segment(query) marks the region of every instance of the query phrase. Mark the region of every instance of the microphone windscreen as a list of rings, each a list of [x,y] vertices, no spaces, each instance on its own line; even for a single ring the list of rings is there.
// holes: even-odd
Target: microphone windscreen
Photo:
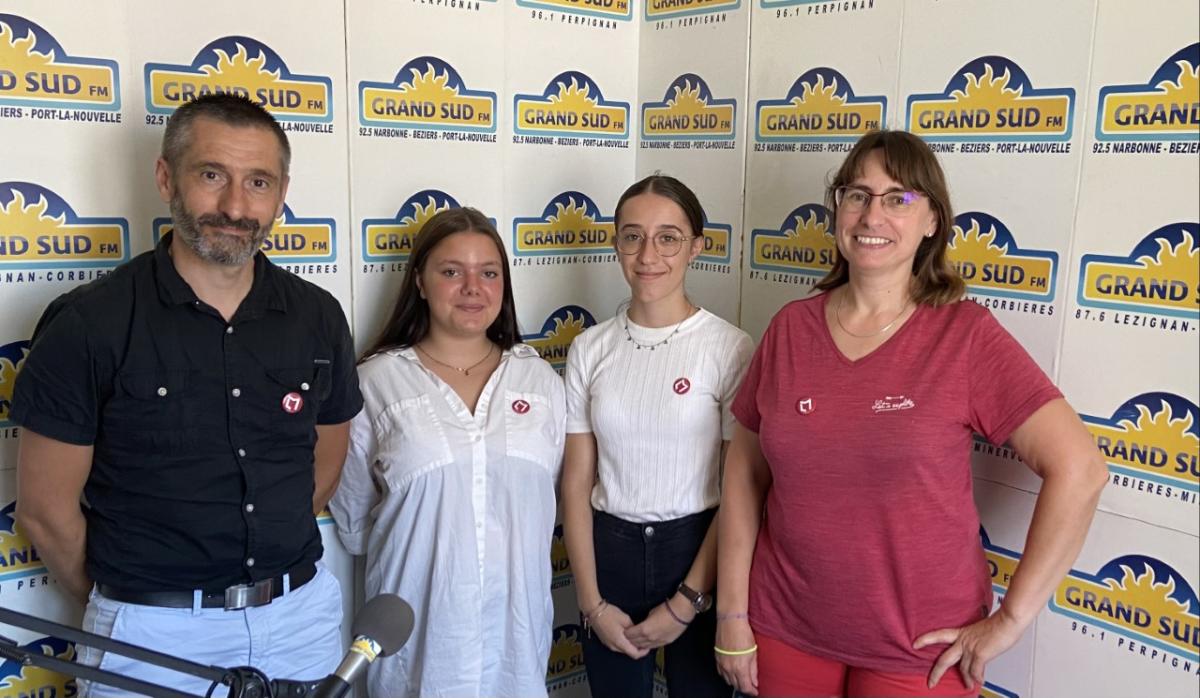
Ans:
[[[357,614],[353,623],[351,635],[355,637],[362,636],[372,639],[381,646],[381,656],[388,656],[398,651],[408,639],[413,629],[415,620],[413,608],[398,595],[385,593],[377,596],[367,602]]]

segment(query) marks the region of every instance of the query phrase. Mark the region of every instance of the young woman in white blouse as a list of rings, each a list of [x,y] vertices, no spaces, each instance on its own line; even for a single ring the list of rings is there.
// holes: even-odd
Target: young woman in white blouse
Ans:
[[[733,427],[729,407],[753,349],[747,334],[691,302],[685,292],[685,269],[703,249],[704,211],[693,192],[673,177],[654,175],[634,184],[620,197],[615,214],[616,252],[632,294],[628,307],[614,318],[589,329],[574,340],[566,368],[568,431],[563,479],[564,535],[585,627],[584,656],[592,698],[647,698],[652,695],[656,649],[665,646],[665,673],[669,695],[686,698],[728,696],[730,689],[717,673],[713,654],[715,619],[711,606],[715,577],[716,512],[721,458]]]
[[[417,236],[394,313],[358,368],[366,407],[352,422],[351,443],[340,485],[330,505],[341,540],[352,554],[366,554],[366,598],[385,592],[396,593],[413,604],[417,621],[412,637],[397,655],[375,661],[368,671],[372,696],[544,696],[552,629],[550,549],[556,511],[555,486],[563,449],[564,396],[561,380],[534,349],[519,342],[508,262],[500,236],[487,218],[473,208],[444,211],[428,220]]]

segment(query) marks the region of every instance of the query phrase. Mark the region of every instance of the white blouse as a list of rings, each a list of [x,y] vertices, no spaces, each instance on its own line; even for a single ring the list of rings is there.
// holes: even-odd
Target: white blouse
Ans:
[[[645,328],[629,322],[625,312],[580,334],[569,350],[566,374],[569,433],[594,433],[597,444],[597,482],[592,491],[592,507],[631,522],[649,522],[675,519],[712,508],[719,502],[719,474],[722,441],[731,439],[734,421],[729,409],[753,352],[753,343],[745,332],[702,308],[677,327]]]
[[[370,665],[368,683],[372,696],[544,696],[553,620],[550,549],[556,511],[555,491],[563,454],[565,407],[562,380],[532,347],[521,344],[506,352],[481,393],[473,416],[454,390],[423,366],[412,348],[387,351],[364,362],[358,369],[366,406],[352,422],[351,444],[339,487],[330,504],[340,538],[351,554],[366,554],[366,599],[385,591],[398,594],[413,606],[417,618],[413,635],[397,655],[379,659]]]

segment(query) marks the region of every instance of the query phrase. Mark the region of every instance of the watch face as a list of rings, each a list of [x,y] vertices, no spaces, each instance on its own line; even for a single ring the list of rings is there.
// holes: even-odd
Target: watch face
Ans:
[[[709,610],[712,606],[713,600],[711,595],[701,593],[693,603],[694,606],[698,613],[703,613]]]

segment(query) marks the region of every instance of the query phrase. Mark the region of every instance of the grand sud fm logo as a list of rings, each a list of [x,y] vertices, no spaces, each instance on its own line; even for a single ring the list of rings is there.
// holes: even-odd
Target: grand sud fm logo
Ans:
[[[15,519],[16,501],[11,501],[0,512],[0,581],[25,578],[45,574],[47,570],[38,553],[26,536],[20,531]]]
[[[594,317],[587,309],[577,305],[568,305],[558,308],[549,315],[538,332],[522,335],[522,341],[535,349],[543,359],[550,363],[555,370],[561,373],[565,368],[569,349],[574,339],[586,329],[596,324]]]
[[[459,207],[459,203],[450,195],[440,190],[427,189],[419,191],[408,198],[393,217],[364,219],[361,226],[363,259],[368,262],[406,262],[412,250],[415,237],[425,222],[435,214],[448,209]]]
[[[433,56],[422,56],[407,62],[390,82],[360,81],[359,88],[360,123],[365,126],[404,128],[420,128],[485,133],[494,133],[496,129],[495,115],[497,99],[495,92],[468,89],[459,73],[448,62]]]
[[[30,344],[29,340],[21,340],[0,345],[0,429],[15,426],[10,418],[13,394],[16,378],[29,352]]]
[[[146,63],[144,73],[147,112],[152,115],[168,115],[183,104],[197,97],[214,93],[229,93],[241,95],[261,105],[282,122],[304,122],[329,123],[333,121],[332,82],[327,76],[293,74],[279,55],[267,45],[253,38],[242,36],[227,36],[212,41],[198,52],[190,64]]]
[[[603,216],[592,199],[579,191],[565,191],[553,197],[538,217],[516,217],[513,222],[513,250],[518,257],[555,255],[595,255],[613,252],[614,222],[612,217]]]
[[[551,588],[556,589],[569,585],[573,579],[563,533],[563,528],[561,524],[554,527],[551,548],[551,559],[552,581]]]
[[[119,71],[115,60],[73,56],[46,30],[31,20],[17,15],[0,13],[0,105],[7,105],[92,110],[116,112],[120,110],[120,92]]]
[[[1181,222],[1160,227],[1139,241],[1127,256],[1084,254],[1081,260],[1077,301],[1080,306],[1195,320],[1200,318],[1200,223]]]
[[[751,234],[751,268],[760,271],[773,271],[808,277],[814,281],[825,276],[832,267],[836,254],[836,245],[832,230],[832,215],[822,204],[809,203],[800,206],[789,213],[778,229],[754,229]]]
[[[793,84],[784,98],[760,100],[756,105],[755,134],[758,142],[853,142],[868,131],[885,127],[886,96],[857,96],[845,76],[833,68],[819,67],[804,72]]]
[[[1124,402],[1108,417],[1080,414],[1113,473],[1164,484],[1191,495],[1182,496],[1195,503],[1196,493],[1200,491],[1200,464],[1197,459],[1200,448],[1200,408],[1189,400],[1173,393],[1151,392],[1138,395]]]
[[[647,0],[644,4],[644,19],[648,22],[671,19],[680,17],[737,10],[741,5],[741,0]]]
[[[1070,141],[1075,101],[1074,88],[1035,88],[1023,69],[1010,59],[995,55],[976,58],[957,70],[942,92],[914,94],[907,99],[906,129],[930,141]]]
[[[38,667],[26,666],[15,660],[9,659],[0,664],[0,698],[71,698],[79,694],[75,679]],[[51,637],[43,637],[22,645],[21,649],[70,662],[75,660],[76,654],[74,645],[64,640]]]
[[[736,99],[716,99],[704,79],[692,73],[685,73],[674,79],[667,89],[662,102],[648,102],[642,105],[641,133],[643,140],[660,141],[693,140],[717,140],[730,141],[735,139],[736,109]]]
[[[100,267],[114,266],[129,259],[129,239],[128,222],[121,217],[79,217],[67,202],[51,190],[34,183],[11,181],[0,183],[0,269],[38,269]]]
[[[517,5],[528,8],[548,10],[620,21],[630,21],[633,15],[630,0],[517,0]]]
[[[262,247],[263,252],[276,263],[325,263],[336,261],[336,222],[331,218],[300,218],[285,204],[282,214],[274,220],[271,232],[264,241]],[[168,217],[154,218],[153,225],[155,242],[173,229],[172,219]]]
[[[948,248],[948,255],[952,263],[964,278],[971,292],[985,295],[1048,302],[1054,300],[1059,256],[1053,251],[1022,249],[1004,223],[989,214],[980,212],[966,212],[955,217],[952,236]]]
[[[1072,569],[1057,589],[1049,603],[1050,611],[1101,631],[1101,635],[1113,633],[1119,646],[1140,644],[1153,649],[1153,657],[1165,662],[1169,656],[1190,664],[1191,669],[1200,658],[1200,603],[1194,590],[1184,576],[1165,562],[1145,555],[1131,554],[1116,558],[1105,564],[1094,574]]]
[[[1021,553],[992,543],[986,530],[981,524],[979,533],[987,564],[992,582],[993,591],[998,597],[1006,594],[1012,578],[1020,561]]]
[[[1145,83],[1104,86],[1100,91],[1095,135],[1098,141],[1150,140],[1155,141],[1200,141],[1200,43],[1194,43],[1169,56]]]
[[[584,136],[597,138],[626,140],[629,136],[628,122],[631,106],[625,102],[606,100],[599,86],[589,76],[577,71],[566,71],[554,77],[541,94],[517,94],[514,98],[514,129],[517,134],[533,136]]]
[[[552,645],[548,661],[547,680],[547,689],[552,691],[583,682],[586,678],[582,642],[583,629],[577,624],[564,624],[554,628],[552,636]]]

